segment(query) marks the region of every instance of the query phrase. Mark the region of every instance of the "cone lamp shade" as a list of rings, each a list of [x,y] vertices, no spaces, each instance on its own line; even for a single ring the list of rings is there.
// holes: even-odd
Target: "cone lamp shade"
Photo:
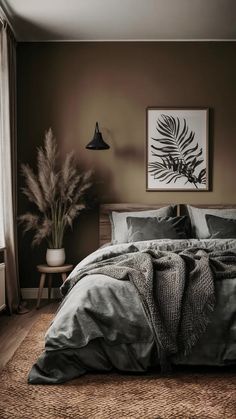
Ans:
[[[92,150],[102,150],[109,149],[110,147],[103,139],[101,132],[99,130],[98,122],[96,122],[94,136],[92,140],[87,144],[86,148]]]

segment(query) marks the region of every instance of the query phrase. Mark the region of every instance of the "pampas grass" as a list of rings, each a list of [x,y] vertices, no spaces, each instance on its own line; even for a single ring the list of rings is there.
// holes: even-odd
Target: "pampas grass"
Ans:
[[[37,159],[37,173],[28,165],[22,164],[21,167],[25,182],[25,186],[21,189],[25,195],[36,207],[37,213],[28,212],[20,216],[19,220],[23,227],[24,233],[32,229],[35,234],[31,245],[38,245],[46,238],[49,248],[62,248],[64,235],[65,231],[68,226],[72,227],[73,221],[85,207],[85,198],[86,194],[92,185],[92,171],[90,170],[84,173],[79,173],[75,157],[73,152],[67,154],[61,168],[59,168],[57,143],[51,128],[45,134],[44,147],[38,148]]]

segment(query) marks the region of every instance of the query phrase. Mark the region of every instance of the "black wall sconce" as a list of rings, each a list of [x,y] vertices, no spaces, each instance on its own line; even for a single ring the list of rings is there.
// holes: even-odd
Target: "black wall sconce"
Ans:
[[[103,139],[101,132],[99,130],[98,122],[96,122],[94,136],[92,140],[87,144],[86,148],[92,150],[102,150],[109,149],[110,147]]]

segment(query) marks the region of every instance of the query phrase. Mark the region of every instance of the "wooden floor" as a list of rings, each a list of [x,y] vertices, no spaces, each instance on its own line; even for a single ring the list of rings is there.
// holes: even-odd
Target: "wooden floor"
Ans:
[[[27,334],[33,324],[41,314],[46,313],[53,313],[57,310],[59,303],[56,301],[49,303],[45,300],[42,300],[40,309],[36,311],[36,301],[29,301],[26,308],[29,308],[29,312],[24,314],[14,314],[10,316],[4,312],[0,313],[0,371],[12,356]]]

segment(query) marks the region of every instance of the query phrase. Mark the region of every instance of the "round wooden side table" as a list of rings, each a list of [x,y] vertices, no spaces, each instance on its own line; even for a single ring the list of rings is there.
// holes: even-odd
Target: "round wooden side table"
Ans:
[[[36,308],[38,309],[40,305],[40,302],[45,282],[46,276],[47,274],[48,276],[48,299],[50,300],[51,296],[52,278],[52,274],[56,274],[54,273],[60,274],[63,282],[65,281],[67,277],[67,273],[72,271],[73,267],[73,265],[69,264],[56,267],[52,267],[45,264],[41,265],[37,265],[37,270],[41,273],[38,294],[37,304]]]

